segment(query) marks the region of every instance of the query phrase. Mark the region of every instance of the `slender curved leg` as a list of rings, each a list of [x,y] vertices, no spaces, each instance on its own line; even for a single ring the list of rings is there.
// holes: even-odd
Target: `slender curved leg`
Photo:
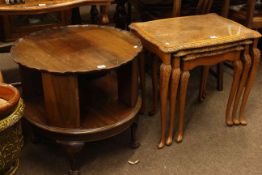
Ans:
[[[186,96],[188,84],[189,79],[190,75],[189,71],[182,71],[180,83],[180,87],[179,102],[179,116],[178,131],[176,139],[177,142],[181,142],[183,140],[184,126],[185,107]]]
[[[166,112],[167,102],[168,92],[169,82],[171,71],[171,65],[167,65],[163,63],[162,63],[160,67],[160,98],[161,116],[161,137],[160,142],[158,146],[159,149],[164,147],[165,146],[165,142],[166,122]]]
[[[231,112],[231,109],[234,98],[236,94],[237,89],[239,84],[239,82],[241,75],[243,67],[242,62],[239,60],[235,61],[234,62],[234,75],[233,79],[229,96],[226,110],[226,123],[228,126],[232,126],[233,124],[233,120]]]
[[[240,124],[245,125],[247,124],[245,118],[244,113],[247,101],[255,79],[257,70],[260,60],[260,53],[259,49],[255,48],[252,48],[251,52],[252,60],[252,65],[249,76],[247,82],[245,90],[243,95],[241,104],[240,109],[240,115],[239,113],[240,119]]]
[[[248,49],[248,45],[245,50],[245,52],[243,56],[243,62],[244,64],[243,71],[240,82],[239,87],[236,94],[235,101],[234,99],[234,104],[232,114],[233,122],[235,125],[239,125],[240,123],[240,119],[238,115],[237,116],[237,112],[241,96],[243,94],[245,83],[247,80],[248,75],[251,65],[251,57],[250,57]]]
[[[199,96],[199,100],[200,102],[204,101],[204,100],[206,96],[206,86],[208,78],[209,71],[210,67],[208,66],[204,66],[202,67],[201,80],[200,85]]]
[[[170,98],[170,115],[169,132],[168,137],[166,143],[166,145],[171,145],[173,141],[174,127],[175,121],[175,117],[176,101],[178,86],[179,86],[180,74],[181,74],[180,67],[179,59],[178,59],[174,61],[179,63],[176,64],[178,65],[173,65],[172,73],[171,78]]]
[[[140,82],[141,89],[142,99],[142,105],[140,111],[141,114],[144,114],[145,113],[146,101],[146,86],[145,71],[145,54],[143,50],[142,53],[141,52],[138,61],[139,59],[139,66]]]
[[[130,128],[131,130],[130,144],[131,148],[135,149],[139,147],[140,145],[140,144],[137,139],[137,129],[138,123],[136,120],[131,126]]]
[[[68,157],[70,165],[70,169],[68,173],[68,175],[80,175],[79,165],[77,163],[77,155],[82,149],[84,145],[84,142],[72,141],[67,141],[69,142],[63,141],[56,141],[61,144],[64,148]]]
[[[157,88],[158,90],[157,86],[158,82],[157,84],[157,68],[158,70],[157,58],[153,58],[152,65],[152,83],[153,95],[152,108],[149,113],[150,116],[154,115],[156,113],[157,109],[157,99],[158,93]]]

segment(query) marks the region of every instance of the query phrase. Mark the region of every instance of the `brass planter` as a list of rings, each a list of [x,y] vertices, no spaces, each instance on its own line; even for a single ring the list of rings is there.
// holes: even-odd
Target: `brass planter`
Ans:
[[[15,174],[19,164],[19,156],[22,149],[23,143],[23,137],[22,133],[20,120],[23,115],[24,108],[24,104],[18,92],[13,86],[0,84],[0,98],[6,100],[8,103],[8,105],[2,104],[0,106],[0,175],[11,175]],[[1,108],[5,108],[7,110],[2,110]]]

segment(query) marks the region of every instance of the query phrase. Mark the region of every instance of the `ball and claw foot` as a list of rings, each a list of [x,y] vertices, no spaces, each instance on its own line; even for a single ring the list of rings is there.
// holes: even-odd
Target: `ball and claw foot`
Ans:
[[[183,138],[182,134],[178,134],[176,138],[176,142],[179,143],[181,143],[183,139]]]

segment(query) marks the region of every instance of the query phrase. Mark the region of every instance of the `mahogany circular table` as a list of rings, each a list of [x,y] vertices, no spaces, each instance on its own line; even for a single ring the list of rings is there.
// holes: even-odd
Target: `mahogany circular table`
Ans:
[[[142,48],[140,41],[128,32],[109,27],[92,25],[81,25],[77,26],[71,26],[54,28],[33,33],[17,41],[11,50],[11,56],[19,65],[21,70],[22,80],[23,96],[26,104],[25,117],[36,129],[46,136],[63,145],[69,156],[70,160],[71,169],[69,174],[77,174],[79,169],[76,165],[75,155],[80,151],[85,142],[100,140],[113,136],[122,132],[131,126],[131,140],[134,147],[138,146],[135,137],[137,114],[141,106],[141,100],[138,95],[138,74],[137,61],[136,57]]]

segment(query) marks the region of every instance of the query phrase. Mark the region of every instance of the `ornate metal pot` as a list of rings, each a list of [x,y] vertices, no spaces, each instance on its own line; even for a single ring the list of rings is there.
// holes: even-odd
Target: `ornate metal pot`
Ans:
[[[19,156],[22,149],[23,143],[23,137],[22,133],[20,120],[23,115],[24,108],[24,104],[22,100],[17,89],[10,85],[0,84],[0,175],[11,175],[15,174],[17,169],[19,165]]]

